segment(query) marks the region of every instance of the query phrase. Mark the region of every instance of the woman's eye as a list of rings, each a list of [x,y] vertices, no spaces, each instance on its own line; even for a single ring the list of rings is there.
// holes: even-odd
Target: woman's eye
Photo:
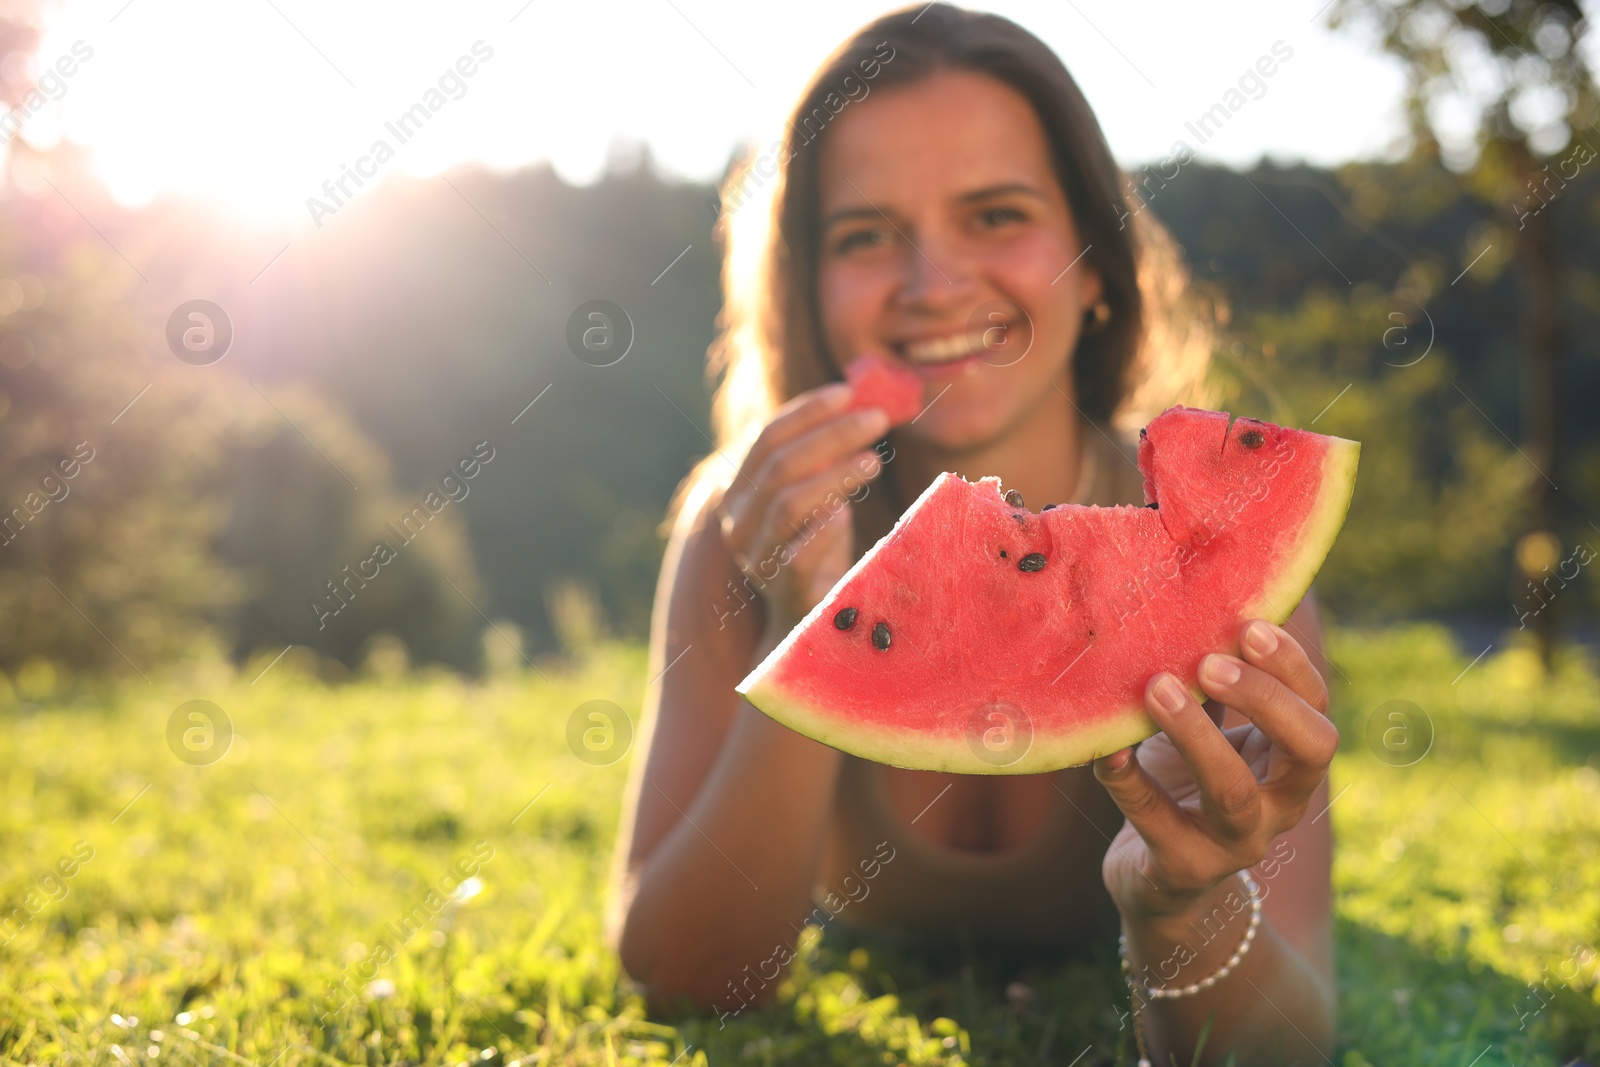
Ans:
[[[847,253],[858,249],[876,247],[886,242],[886,236],[883,230],[874,228],[852,231],[839,238],[835,245],[835,251],[839,254]]]
[[[1006,224],[1026,220],[1026,215],[1021,211],[1015,208],[1007,206],[984,208],[978,215],[979,224],[987,228],[997,228]]]

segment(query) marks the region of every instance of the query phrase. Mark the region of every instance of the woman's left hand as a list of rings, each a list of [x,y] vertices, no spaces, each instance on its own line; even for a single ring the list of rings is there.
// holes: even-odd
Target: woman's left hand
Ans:
[[[1325,776],[1338,744],[1339,733],[1327,717],[1328,693],[1323,679],[1300,644],[1283,629],[1258,619],[1247,623],[1241,635],[1242,658],[1211,654],[1200,663],[1199,685],[1215,702],[1202,707],[1171,673],[1152,676],[1145,689],[1145,705],[1162,732],[1133,749],[1124,749],[1095,761],[1094,772],[1127,819],[1103,861],[1104,882],[1126,918],[1180,916],[1222,880],[1263,860],[1274,838],[1296,825]],[[1250,720],[1250,724],[1219,731],[1224,704]]]

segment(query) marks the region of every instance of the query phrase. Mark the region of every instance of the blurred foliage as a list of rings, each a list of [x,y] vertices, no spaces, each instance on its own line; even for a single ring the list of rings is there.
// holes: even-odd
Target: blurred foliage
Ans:
[[[239,657],[299,643],[354,670],[380,636],[399,637],[413,661],[478,666],[485,620],[506,620],[530,654],[561,647],[554,592],[573,582],[593,591],[603,633],[644,636],[664,541],[657,526],[675,483],[707,448],[709,394],[703,357],[717,318],[719,257],[707,187],[661,179],[645,155],[587,188],[569,187],[544,166],[500,176],[472,169],[443,180],[385,182],[346,207],[313,238],[260,231],[189,204],[160,201],[134,212],[109,202],[66,148],[27,161],[63,194],[37,183],[0,204],[9,241],[0,254],[0,314],[0,487],[13,507],[76,440],[107,441],[66,498],[0,554],[0,604],[12,605],[0,669],[47,657],[62,666],[125,667],[113,644],[143,671],[212,634]],[[1365,448],[1353,511],[1318,584],[1336,613],[1369,620],[1427,613],[1515,626],[1512,544],[1524,531],[1531,466],[1511,442],[1524,440],[1509,224],[1434,159],[1349,165],[1335,171],[1265,164],[1245,174],[1189,162],[1174,178],[1141,183],[1147,202],[1180,241],[1200,286],[1232,312],[1215,371],[1230,410],[1360,439]],[[1600,508],[1600,365],[1586,341],[1600,326],[1600,201],[1587,171],[1548,207],[1562,262],[1562,493],[1573,513],[1563,538],[1584,537]],[[308,603],[372,552],[375,541],[480,441],[497,456],[391,565],[321,630]],[[234,349],[214,367],[187,367],[168,354],[162,334],[173,307],[197,296],[220,303],[235,326]],[[565,323],[581,303],[601,297],[621,304],[635,329],[633,349],[614,367],[590,367],[568,349]],[[1600,602],[1600,586],[1585,574],[1560,607],[1575,619]],[[52,526],[73,537],[49,547]]]
[[[1592,500],[1575,500],[1557,485],[1573,472],[1569,460],[1562,335],[1582,327],[1567,312],[1568,290],[1592,284],[1592,275],[1575,263],[1558,237],[1559,227],[1570,219],[1575,196],[1579,213],[1595,211],[1593,162],[1600,154],[1592,140],[1600,113],[1586,14],[1579,0],[1496,0],[1473,4],[1435,0],[1338,0],[1329,24],[1367,31],[1381,50],[1398,61],[1405,79],[1403,101],[1414,163],[1436,167],[1442,162],[1460,191],[1494,214],[1499,224],[1487,227],[1480,256],[1501,245],[1500,256],[1514,260],[1520,282],[1516,366],[1521,409],[1517,450],[1539,477],[1527,484],[1521,526],[1526,537],[1553,544],[1560,556],[1561,537],[1587,539],[1594,529]],[[1532,618],[1546,668],[1552,665],[1560,617],[1572,609],[1571,597],[1534,610]],[[1548,573],[1520,565],[1518,575],[1530,589]],[[1556,213],[1561,200],[1568,200],[1568,210]]]
[[[10,670],[35,659],[54,660],[64,665],[146,671],[185,651],[238,595],[237,582],[212,548],[227,515],[227,500],[214,492],[231,414],[171,366],[154,367],[147,378],[134,357],[142,341],[126,308],[133,279],[94,250],[68,252],[59,271],[41,275],[15,270],[15,256],[5,255],[0,289],[15,285],[22,298],[0,321],[0,503],[5,543],[0,545],[0,667]]]
[[[31,662],[145,673],[203,647],[217,633],[232,636],[242,654],[257,646],[310,643],[349,662],[376,631],[391,631],[432,659],[471,668],[476,662],[476,614],[464,597],[478,594],[463,524],[449,509],[432,518],[413,544],[404,546],[383,527],[413,504],[390,489],[389,461],[328,401],[301,388],[286,388],[275,398],[250,383],[155,355],[130,291],[140,283],[109,251],[82,242],[69,244],[56,272],[16,270],[17,255],[0,255],[0,291],[14,286],[22,295],[0,320],[0,495],[6,540],[0,547],[0,669],[14,671]],[[319,631],[307,601],[318,596],[338,606],[323,585],[371,553],[376,538],[392,540],[401,555]]]
[[[950,958],[909,953],[838,929],[809,934],[774,1006],[728,1018],[649,1013],[602,940],[603,894],[628,761],[592,767],[566,750],[567,717],[587,699],[609,699],[637,718],[648,667],[642,646],[601,643],[567,659],[473,683],[445,671],[375,671],[341,686],[319,680],[315,658],[297,649],[252,686],[256,670],[199,659],[144,682],[74,683],[42,705],[0,719],[0,746],[14,755],[0,766],[0,898],[7,915],[37,893],[31,919],[0,937],[0,1058],[7,1063],[267,1063],[710,1064],[742,1063],[937,1064],[1132,1063],[1124,990],[1113,958],[1011,963],[977,950]],[[1599,960],[1565,966],[1600,921],[1600,862],[1588,845],[1600,832],[1600,683],[1593,663],[1570,651],[1546,680],[1531,649],[1515,646],[1472,665],[1441,629],[1331,632],[1342,748],[1333,770],[1341,1037],[1336,1063],[1460,1067],[1492,1045],[1477,1067],[1548,1067],[1600,1053]],[[209,767],[177,761],[163,736],[174,707],[198,695],[221,705],[237,732],[230,750]],[[359,967],[447,871],[482,842],[493,850],[473,894],[449,898],[389,963]],[[1414,766],[1380,763],[1366,741],[1368,719],[1392,699],[1410,700],[1430,718],[1437,737]],[[63,880],[55,865],[81,841],[94,855]],[[1536,995],[1548,967],[1575,975]],[[352,999],[330,991],[353,974]]]
[[[398,635],[416,660],[472,667],[484,618],[509,618],[537,649],[558,642],[546,594],[575,579],[594,589],[608,627],[635,636],[646,632],[663,541],[658,525],[672,489],[704,446],[708,403],[703,359],[718,301],[707,189],[661,181],[644,158],[588,190],[568,187],[543,167],[503,177],[472,173],[437,182],[391,182],[341,213],[324,238],[282,244],[192,205],[163,201],[132,213],[108,201],[69,148],[44,156],[19,149],[34,172],[71,191],[73,204],[39,181],[0,209],[16,246],[0,271],[47,280],[47,312],[77,314],[78,334],[67,340],[85,377],[118,376],[117,408],[153,378],[178,381],[227,422],[203,448],[217,477],[194,483],[193,502],[162,487],[142,487],[171,515],[193,523],[176,555],[234,574],[235,588],[208,607],[225,643],[241,653],[302,643],[353,668],[377,634]],[[165,351],[165,322],[176,305],[199,296],[221,305],[234,326],[234,347],[214,367],[185,367]],[[589,367],[567,349],[565,321],[579,304],[601,296],[622,303],[636,332],[630,355],[615,367]],[[385,531],[482,442],[496,455],[408,548]],[[377,539],[389,541],[402,557],[320,630],[308,599],[334,603],[325,584],[370,555]],[[59,270],[65,249],[122,285],[70,292]],[[0,381],[14,401],[0,424],[23,413],[63,432],[62,411]],[[157,384],[121,422],[133,422],[147,404],[162,433],[181,440],[180,423]],[[27,347],[38,316],[5,319]],[[64,663],[100,663],[65,647],[53,653]],[[86,229],[75,208],[94,218],[104,241]],[[126,339],[120,353],[102,332]]]
[[[1288,310],[1252,314],[1237,325],[1240,338],[1218,366],[1232,380],[1229,390],[1246,411],[1270,410],[1274,421],[1311,428],[1363,442],[1357,485],[1349,516],[1316,586],[1331,611],[1343,618],[1385,618],[1468,607],[1487,590],[1498,593],[1508,544],[1520,529],[1518,504],[1534,471],[1451,387],[1454,369],[1439,345],[1413,366],[1395,366],[1416,358],[1428,340],[1426,321],[1403,323],[1389,318],[1396,303],[1375,286],[1363,282],[1345,294],[1319,289]],[[1388,334],[1394,350],[1370,341]]]
[[[352,666],[377,635],[388,635],[427,660],[471,669],[478,665],[477,632],[483,624],[472,602],[482,597],[458,505],[440,493],[434,497],[437,515],[421,503],[425,489],[407,499],[392,489],[389,459],[321,395],[301,387],[271,397],[256,391],[243,397],[254,417],[237,421],[214,492],[229,503],[229,520],[215,543],[220,556],[242,577],[243,595],[225,621],[240,656],[260,647],[304,644]],[[372,557],[378,541],[392,549],[399,559],[378,568],[370,582],[362,578],[362,563]],[[402,524],[408,513],[428,516],[421,528]],[[335,615],[322,614],[308,606],[313,599]],[[484,478],[494,469],[491,462],[477,477]]]
[[[709,189],[660,179],[644,155],[588,188],[572,187],[542,165],[503,176],[470,170],[445,180],[388,183],[343,211],[315,243],[296,244],[253,287],[247,281],[260,264],[223,270],[224,249],[199,251],[216,281],[215,296],[255,338],[239,352],[239,366],[261,383],[280,378],[306,381],[340,405],[393,463],[397,487],[431,484],[471,443],[488,439],[499,452],[460,508],[485,585],[484,613],[515,619],[534,647],[551,648],[559,641],[546,605],[549,589],[575,578],[593,587],[608,621],[619,633],[645,634],[663,542],[656,529],[672,489],[706,447],[709,405],[704,359],[719,304],[719,253],[710,236]],[[632,348],[619,363],[601,368],[582,363],[567,346],[566,323],[580,305],[598,298],[621,305],[635,330]],[[254,253],[264,263],[276,248]]]
[[[1600,106],[1584,38],[1589,26],[1581,0],[1494,0],[1472,4],[1439,0],[1336,0],[1328,24],[1371,37],[1383,51],[1400,59],[1405,80],[1403,105],[1416,152],[1422,158],[1447,160],[1484,202],[1507,207],[1531,193],[1527,165],[1533,156],[1547,158],[1581,140],[1600,115]]]

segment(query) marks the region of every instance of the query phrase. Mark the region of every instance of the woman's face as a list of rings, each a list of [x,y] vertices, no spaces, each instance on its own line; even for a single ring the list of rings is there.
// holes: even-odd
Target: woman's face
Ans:
[[[1071,391],[1069,365],[1085,313],[1102,293],[1099,279],[1087,265],[1064,192],[1055,177],[1043,128],[1027,99],[997,79],[973,72],[943,71],[906,86],[882,90],[844,112],[821,140],[819,294],[824,336],[840,366],[868,349],[878,348],[924,377],[926,401],[937,399],[904,434],[957,451],[993,442],[1021,423],[1057,387]]]

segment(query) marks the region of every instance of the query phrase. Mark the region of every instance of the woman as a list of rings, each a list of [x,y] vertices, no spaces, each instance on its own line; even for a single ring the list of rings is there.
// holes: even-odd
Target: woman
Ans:
[[[1200,678],[1215,703],[1209,715],[1166,673],[1149,679],[1145,702],[1163,734],[1083,767],[1037,776],[967,776],[899,770],[849,757],[788,731],[744,702],[733,689],[940,471],[998,476],[1030,502],[1143,503],[1140,478],[1114,428],[1198,382],[1204,338],[1164,330],[1176,278],[1159,230],[1128,199],[1092,112],[1055,54],[1015,23],[938,4],[889,15],[866,27],[823,65],[799,103],[783,142],[725,189],[727,316],[720,345],[719,448],[685,481],[665,556],[652,636],[653,684],[618,857],[616,940],[625,968],[657,997],[731,1009],[753,962],[770,960],[813,909],[813,898],[877,857],[873,887],[839,919],[917,937],[964,928],[983,941],[1061,947],[1110,942],[1120,926],[1144,1043],[1157,1062],[1190,1062],[1203,1030],[1206,1061],[1319,1060],[1333,1044],[1330,855],[1325,778],[1338,735],[1327,719],[1316,616],[1306,603],[1282,629],[1257,620],[1242,631],[1243,658],[1208,657]],[[890,431],[880,411],[849,411],[840,368],[876,348],[925,378],[927,406],[915,421]],[[750,560],[790,559],[757,579]]]

